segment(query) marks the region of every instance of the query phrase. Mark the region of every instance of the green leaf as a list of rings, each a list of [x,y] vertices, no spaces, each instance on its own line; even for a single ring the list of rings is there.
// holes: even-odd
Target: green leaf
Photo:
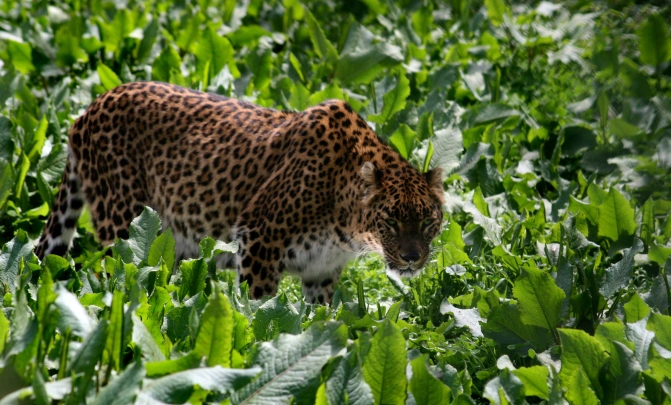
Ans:
[[[33,245],[27,235],[23,230],[19,230],[14,238],[3,246],[0,256],[0,283],[9,287],[10,292],[14,293],[16,289],[19,273],[19,265],[22,260],[27,261],[32,257]]]
[[[24,153],[20,153],[20,158],[15,167],[17,171],[15,186],[15,196],[20,197],[23,190],[25,180],[27,175],[30,168],[30,161]]]
[[[500,375],[489,381],[485,386],[483,396],[488,399],[489,399],[492,404],[502,405],[522,403],[524,399],[524,386],[521,380],[513,374],[507,368],[501,371]]]
[[[48,123],[46,115],[43,115],[39,125],[33,134],[30,146],[29,145],[30,150],[27,156],[31,162],[35,162],[39,157],[46,141],[46,135],[48,127]]]
[[[161,350],[157,342],[139,317],[134,312],[131,316],[133,325],[131,341],[141,350],[142,357],[150,361],[160,361],[165,360],[165,356]]]
[[[150,55],[151,50],[156,40],[158,34],[159,28],[159,23],[157,18],[155,18],[143,29],[143,36],[139,46],[137,49],[136,59],[141,63],[145,61]]]
[[[236,391],[231,397],[231,404],[249,404],[288,403],[293,396],[298,400],[302,399],[307,402],[314,402],[314,397],[320,382],[320,372],[323,366],[344,347],[347,339],[347,327],[340,323],[332,323],[315,322],[301,335],[282,334],[271,342],[260,343],[253,363],[264,366],[261,374],[253,381],[240,390]],[[405,350],[399,354],[405,355]]]
[[[396,86],[383,95],[383,104],[380,114],[373,114],[368,116],[369,120],[380,124],[384,124],[390,120],[394,115],[405,108],[407,98],[410,94],[410,90],[409,81],[404,74],[400,74]]]
[[[113,70],[108,67],[104,64],[99,62],[96,68],[98,74],[102,85],[105,89],[107,91],[111,90],[116,87],[122,84],[121,80],[119,78]]]
[[[282,293],[267,301],[259,307],[252,323],[252,328],[257,339],[262,340],[267,340],[275,336],[280,333],[291,333],[295,334],[300,333],[300,319],[301,315],[289,301],[286,294]]]
[[[141,361],[136,361],[132,366],[128,367],[125,371],[115,378],[105,387],[98,393],[92,405],[122,405],[134,403],[135,398],[140,390],[145,373],[145,369]]]
[[[580,368],[564,379],[565,380],[564,385],[571,388],[567,390],[565,395],[567,400],[572,404],[597,405],[600,403],[589,380],[585,374]]]
[[[517,298],[522,322],[528,325],[538,326],[552,330],[559,323],[562,303],[566,297],[564,291],[560,289],[550,275],[546,272],[533,268],[523,268],[520,275],[516,281],[513,290],[513,295]]]
[[[605,297],[610,297],[622,288],[626,287],[631,279],[633,274],[634,256],[643,249],[643,244],[641,240],[635,238],[634,246],[623,251],[623,256],[622,260],[607,268],[604,274],[604,278],[598,291]]]
[[[640,58],[642,62],[656,67],[660,65],[671,58],[671,39],[668,33],[668,23],[660,14],[650,14],[645,24],[637,31],[638,39],[638,45],[640,53]]]
[[[325,395],[328,399],[328,404],[368,405],[373,404],[374,400],[372,392],[368,384],[364,381],[359,353],[360,349],[358,345],[356,348],[350,351],[338,362],[336,367],[329,378],[326,382],[326,386]]]
[[[645,318],[650,313],[650,309],[648,306],[636,292],[628,302],[624,305],[625,317],[627,323],[633,323]]]
[[[628,237],[634,235],[638,227],[635,220],[635,212],[631,207],[629,201],[622,196],[615,188],[611,188],[599,208],[598,235],[601,237],[607,237],[613,241],[617,241],[622,237]]]
[[[76,336],[84,338],[94,329],[95,323],[90,317],[86,310],[79,301],[75,295],[70,292],[59,283],[56,290],[57,296],[55,304],[58,309],[60,314],[59,321],[59,327],[64,332],[69,329]]]
[[[166,403],[177,404],[186,403],[196,390],[196,386],[208,391],[219,393],[229,393],[240,388],[248,386],[250,381],[259,374],[260,369],[256,367],[242,370],[238,369],[226,369],[219,366],[207,368],[200,368],[178,372],[158,379],[146,381],[136,400],[140,403]]]
[[[450,402],[451,390],[444,384],[429,372],[427,365],[427,355],[423,355],[416,358],[410,362],[413,373],[410,382],[410,391],[413,395],[417,405],[422,405],[445,404]]]
[[[531,367],[523,367],[512,371],[512,373],[520,379],[524,385],[526,396],[536,396],[542,399],[549,400],[549,387],[548,383],[549,371],[546,366],[533,366]]]
[[[504,17],[506,13],[506,6],[504,0],[485,0],[485,5],[487,10],[487,14],[489,18],[493,25],[498,26],[504,22]]]
[[[174,359],[145,363],[147,373],[147,377],[154,378],[175,373],[186,370],[200,367],[201,363],[202,357],[194,352],[189,352],[189,353],[181,357]]]
[[[336,66],[335,76],[344,83],[369,83],[380,72],[385,68],[389,68],[400,64],[404,58],[400,47],[391,44],[389,41],[382,40],[378,41],[372,33],[357,22],[353,22],[350,26],[339,60]]]
[[[179,53],[171,46],[167,46],[155,60],[152,66],[152,79],[154,80],[168,82],[175,82],[170,80],[172,71],[179,71],[181,64],[181,59]]]
[[[4,352],[5,345],[10,331],[10,324],[3,311],[0,311],[0,353]]]
[[[636,357],[634,352],[626,346],[620,342],[614,341],[611,346],[615,349],[611,354],[612,358],[610,362],[611,373],[615,377],[614,386],[616,388],[613,394],[616,399],[621,399],[628,395],[638,396],[643,393],[644,389],[641,379],[642,368]]]
[[[565,386],[572,386],[579,383],[580,390],[577,394],[583,395],[585,391],[583,387],[593,390],[600,399],[603,394],[603,390],[599,381],[599,376],[602,368],[608,363],[608,356],[597,339],[580,330],[562,329],[558,329],[559,334],[562,347],[561,359],[562,365],[560,376]],[[588,378],[584,383],[580,380],[576,381],[575,373],[583,373]]]
[[[199,259],[182,261],[179,266],[179,270],[181,274],[182,282],[179,291],[179,297],[180,301],[187,297],[193,297],[198,293],[204,291],[206,278],[208,273],[207,265],[204,259]]]
[[[289,106],[296,110],[301,111],[309,107],[309,103],[310,91],[302,84],[297,82],[292,85],[291,95],[289,99]]]
[[[161,223],[157,212],[149,207],[145,207],[141,215],[133,220],[130,225],[128,244],[134,255],[133,262],[136,266],[143,262],[147,264],[149,257],[150,249],[155,240],[158,233],[161,228]]]
[[[207,365],[211,367],[217,365],[224,367],[231,367],[231,357],[233,346],[233,333],[234,323],[233,310],[227,298],[220,292],[216,292],[210,298],[200,318],[200,325],[193,351],[201,356],[205,356],[207,360]]]
[[[406,342],[399,327],[389,320],[385,320],[379,327],[377,332],[372,340],[370,349],[364,362],[363,370],[364,378],[372,390],[376,405],[381,404],[405,404],[407,380],[405,370],[407,362],[406,353]]]
[[[446,175],[451,173],[460,166],[460,159],[463,148],[463,140],[461,131],[456,126],[449,126],[435,131],[435,136],[431,139],[434,150],[430,164],[431,169],[441,167]]]
[[[113,368],[118,371],[122,365],[122,350],[126,348],[122,345],[124,338],[124,314],[123,305],[125,300],[123,291],[114,291],[109,319],[108,333],[106,335],[106,339],[103,354],[103,364]]]
[[[201,37],[195,49],[195,54],[197,61],[197,69],[202,78],[208,77],[212,78],[218,74],[227,64],[232,73],[234,72],[239,73],[234,62],[234,50],[230,42],[225,38],[218,35],[214,29],[207,27]],[[209,70],[206,70],[206,65],[209,60]]]
[[[15,175],[11,165],[7,164],[2,171],[0,175],[0,210],[3,209],[8,199],[12,194],[15,182]]]
[[[411,128],[404,124],[401,124],[397,130],[393,133],[389,140],[390,144],[396,149],[403,158],[408,159],[412,151],[416,134]]]
[[[646,328],[651,331],[655,332],[655,340],[661,345],[668,350],[671,350],[671,316],[659,314],[660,313],[652,313],[647,323]]]
[[[162,258],[171,273],[174,266],[176,258],[175,247],[175,241],[173,237],[171,229],[168,229],[159,235],[151,244],[147,259],[147,264],[150,266],[158,266]]]
[[[68,366],[70,371],[77,373],[91,373],[98,362],[100,361],[104,351],[107,337],[109,322],[106,320],[101,320],[90,334],[86,338],[75,355],[73,360]]]
[[[29,43],[21,43],[9,40],[7,44],[7,51],[14,67],[20,72],[24,74],[28,74],[36,70],[33,64],[31,47]]]
[[[315,51],[320,59],[329,62],[333,61],[338,57],[338,53],[331,43],[326,37],[319,23],[315,18],[309,9],[305,6],[305,20],[307,24],[309,35]]]

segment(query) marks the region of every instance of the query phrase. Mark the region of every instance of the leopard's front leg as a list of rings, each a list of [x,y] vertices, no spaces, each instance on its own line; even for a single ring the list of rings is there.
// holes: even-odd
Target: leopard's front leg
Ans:
[[[335,285],[339,282],[340,274],[342,269],[340,268],[331,274],[326,275],[319,278],[302,278],[302,289],[305,297],[305,301],[312,304],[317,303],[325,305],[331,303],[334,293]]]
[[[281,271],[279,262],[266,257],[266,252],[269,248],[260,245],[262,242],[256,242],[248,246],[241,244],[237,256],[237,271],[240,283],[246,281],[249,287],[250,296],[255,299],[260,299],[265,295],[274,296],[277,292],[279,282],[281,278]]]

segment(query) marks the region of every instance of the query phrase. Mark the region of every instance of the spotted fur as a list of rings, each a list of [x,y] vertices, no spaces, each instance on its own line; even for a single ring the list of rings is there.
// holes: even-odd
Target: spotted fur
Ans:
[[[38,256],[67,253],[74,235],[76,222],[84,203],[88,203],[99,240],[105,245],[113,243],[115,238],[127,238],[130,221],[149,205],[160,214],[164,228],[172,227],[180,255],[197,254],[199,241],[205,236],[239,241],[240,248],[234,260],[241,282],[246,281],[254,298],[275,294],[280,276],[285,270],[300,275],[307,301],[330,302],[343,265],[365,250],[383,254],[390,270],[407,276],[416,273],[428,259],[431,239],[438,233],[442,218],[441,206],[443,192],[439,170],[421,174],[380,139],[345,101],[331,100],[301,112],[276,111],[240,101],[164,83],[144,82],[121,85],[99,97],[69,131],[69,162],[53,209],[37,249]]]

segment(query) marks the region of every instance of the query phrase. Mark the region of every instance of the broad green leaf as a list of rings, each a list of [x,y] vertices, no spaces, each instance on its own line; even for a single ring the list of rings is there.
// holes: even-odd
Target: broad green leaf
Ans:
[[[441,167],[446,175],[452,173],[460,164],[460,159],[463,147],[462,133],[456,126],[451,126],[435,131],[435,136],[431,139],[434,150],[431,160],[430,167],[433,168]]]
[[[615,399],[621,399],[628,395],[638,396],[643,393],[644,388],[641,379],[641,375],[642,369],[640,364],[636,358],[634,352],[626,346],[620,342],[613,342],[612,347],[616,350],[611,354],[612,358],[610,364],[611,372],[615,378],[614,386],[616,387],[614,394]]]
[[[136,57],[139,62],[144,62],[150,55],[152,47],[156,40],[158,34],[159,28],[159,23],[157,18],[154,18],[144,29],[142,39],[138,48],[137,49]]]
[[[596,405],[601,404],[596,395],[594,388],[590,385],[590,381],[581,369],[577,369],[571,375],[565,378],[565,387],[571,387],[570,389],[566,390],[565,397],[571,404]]]
[[[12,166],[8,163],[0,173],[0,210],[3,209],[8,199],[12,194],[15,182],[15,175]]]
[[[97,68],[96,67],[102,86],[108,91],[122,84],[121,80],[119,78],[114,71],[102,63],[98,63]]]
[[[407,380],[405,370],[407,362],[406,351],[406,342],[399,327],[387,319],[380,326],[372,340],[370,349],[364,362],[363,370],[364,378],[371,388],[376,404],[405,404]]]
[[[336,77],[344,83],[368,83],[380,72],[385,68],[389,68],[399,64],[404,60],[401,48],[392,44],[388,41],[377,41],[374,35],[368,30],[358,23],[354,22],[350,26],[339,60],[336,66]]]
[[[14,192],[16,197],[20,197],[23,190],[24,185],[26,177],[30,168],[30,161],[28,157],[23,153],[21,153],[20,158],[17,163],[15,167],[16,173],[15,188]]]
[[[28,74],[36,70],[33,64],[31,47],[29,43],[21,43],[11,40],[7,42],[7,51],[14,67],[20,72],[24,74]]]
[[[401,124],[399,127],[392,135],[389,139],[390,144],[396,149],[403,158],[408,159],[412,151],[416,134],[411,128],[404,124]]]
[[[113,296],[108,326],[103,354],[103,364],[113,368],[118,371],[122,365],[122,352],[125,348],[123,346],[124,334],[124,314],[123,305],[125,300],[123,291],[115,291]],[[127,334],[131,331],[125,331]]]
[[[513,290],[513,295],[517,298],[522,322],[528,325],[544,327],[551,330],[555,328],[560,319],[562,302],[566,297],[564,292],[556,284],[550,275],[546,272],[533,268],[523,268],[520,275],[516,281]]]
[[[142,321],[136,314],[132,314],[131,316],[133,324],[132,329],[132,335],[131,340],[140,350],[143,357],[149,361],[160,361],[165,360],[165,357],[159,346],[157,341],[154,340],[154,338]]]
[[[314,48],[313,49],[322,60],[328,62],[332,62],[338,57],[338,53],[331,43],[326,37],[319,23],[307,7],[305,9],[305,20],[307,24],[309,35]]]
[[[347,337],[347,327],[340,323],[332,323],[315,322],[301,335],[282,334],[271,342],[261,343],[256,352],[254,363],[263,366],[261,374],[252,382],[234,393],[231,397],[231,404],[249,404],[284,403],[288,404],[293,397],[307,401],[314,401],[314,396],[320,383],[320,371],[330,358],[338,353],[345,345]],[[405,350],[400,353],[405,357]]]
[[[547,367],[543,366],[533,366],[531,367],[523,367],[512,371],[512,373],[520,379],[524,385],[525,389],[525,396],[536,396],[542,399],[549,400],[549,387],[548,383],[549,371]]]
[[[410,94],[409,80],[404,74],[400,74],[396,86],[383,95],[383,101],[381,113],[367,116],[369,120],[380,124],[384,124],[390,120],[394,115],[405,108],[406,100]],[[407,159],[407,155],[403,156]]]
[[[493,25],[498,26],[504,22],[504,17],[506,13],[506,6],[504,0],[485,0],[485,5],[487,10],[487,14],[489,18]]]
[[[640,58],[642,62],[656,67],[660,65],[671,58],[671,38],[668,32],[668,23],[660,14],[650,14],[645,24],[637,31],[638,39],[638,46],[640,53]]]
[[[182,261],[179,266],[179,270],[182,278],[182,284],[179,290],[179,298],[182,300],[187,297],[192,297],[204,290],[206,277],[208,272],[205,260],[201,258],[201,259]]]
[[[201,75],[201,78],[208,77],[214,77],[222,70],[224,66],[228,65],[231,72],[238,73],[234,61],[232,64],[234,53],[233,47],[227,39],[218,35],[216,31],[208,26],[203,33],[195,49],[195,54],[197,61],[197,68]],[[209,60],[209,70],[205,68]]]
[[[175,241],[173,237],[171,229],[168,229],[160,234],[151,244],[148,255],[147,262],[148,266],[157,266],[160,264],[160,260],[163,259],[168,269],[172,272],[175,262],[176,257],[175,248]]]
[[[201,356],[205,356],[207,360],[207,365],[211,367],[217,365],[224,367],[231,367],[231,357],[233,346],[233,335],[234,321],[233,310],[227,298],[220,292],[216,292],[210,298],[200,318],[200,326],[195,343],[194,352]]]
[[[507,303],[492,308],[487,318],[487,322],[482,325],[483,335],[496,341],[499,345],[503,346],[520,345],[528,341],[536,351],[542,351],[546,349],[552,340],[552,334],[548,329],[536,326],[530,326],[523,323],[521,319],[521,315],[517,306]]]
[[[600,237],[607,237],[613,241],[617,241],[622,237],[626,237],[634,235],[638,227],[635,220],[635,212],[631,207],[629,201],[622,196],[615,188],[610,188],[608,195],[599,206],[599,210],[598,233]]]
[[[48,123],[46,115],[43,115],[38,127],[36,128],[31,140],[30,149],[29,153],[26,155],[31,162],[35,162],[40,155],[46,141],[46,135],[48,127]]]
[[[521,403],[524,399],[524,386],[521,380],[507,369],[501,371],[500,375],[489,381],[485,386],[483,396],[488,399],[489,399],[492,404],[502,405]]]
[[[91,373],[96,365],[101,359],[105,347],[109,324],[108,320],[101,320],[94,329],[86,338],[80,347],[71,363],[68,365],[70,371],[77,373]]]
[[[603,390],[599,380],[599,375],[602,369],[608,363],[608,356],[604,350],[603,346],[595,338],[580,330],[564,329],[558,329],[562,348],[561,360],[562,364],[560,375],[566,386],[572,386],[569,384],[580,384],[580,394],[583,395],[585,391],[583,387],[593,390],[599,398],[603,395]],[[587,381],[576,380],[575,373],[583,373]]]
[[[181,357],[174,359],[145,363],[147,377],[154,378],[176,373],[181,371],[201,367],[202,356],[199,355],[192,351]]]
[[[227,369],[219,366],[194,369],[179,372],[153,380],[146,380],[137,398],[139,403],[172,403],[177,404],[186,403],[195,391],[197,386],[205,390],[218,393],[229,393],[245,386],[262,371],[257,367],[242,370],[238,369]]]
[[[290,333],[295,334],[300,333],[300,319],[301,315],[298,311],[289,301],[286,295],[282,293],[267,301],[259,307],[252,323],[252,328],[257,339],[264,340],[268,340],[280,333]]]
[[[10,292],[14,293],[17,287],[17,278],[19,274],[20,263],[22,260],[26,261],[33,257],[33,245],[27,235],[23,230],[19,230],[14,238],[3,246],[0,256],[0,283],[9,287]]]
[[[95,328],[95,321],[90,316],[74,294],[73,294],[59,283],[56,290],[57,296],[55,304],[60,313],[59,322],[59,327],[63,333],[69,329],[76,336],[86,338],[90,332]]]
[[[639,239],[635,239],[634,244],[632,247],[623,251],[623,257],[620,261],[609,267],[605,271],[604,278],[599,288],[599,292],[605,297],[610,297],[622,288],[626,287],[633,273],[634,259],[635,255],[643,250],[643,242]]]
[[[4,314],[4,312],[0,310],[0,353],[4,352],[5,345],[10,331],[9,327],[10,325],[8,320]]]
[[[451,313],[454,317],[456,326],[468,328],[472,335],[478,337],[483,336],[480,322],[483,321],[477,308],[463,309],[456,308],[455,306],[446,301],[441,304],[440,310],[442,314]]]
[[[293,84],[290,98],[289,99],[289,106],[295,110],[301,111],[309,107],[309,101],[310,93],[308,89],[306,89],[304,85],[298,82]]]
[[[133,404],[142,384],[143,379],[145,376],[145,370],[141,361],[136,361],[132,366],[128,367],[125,371],[115,378],[106,386],[100,391],[93,402],[93,405],[118,405]]]
[[[182,62],[179,53],[171,46],[167,46],[155,60],[152,66],[152,79],[154,80],[175,83],[171,78],[171,71],[179,71]]]
[[[336,367],[327,381],[324,394],[330,404],[369,405],[373,404],[374,400],[372,392],[368,384],[364,381],[359,353],[360,349],[357,345],[357,348],[350,351],[338,362]]]
[[[410,391],[413,395],[417,405],[428,405],[450,403],[451,392],[449,388],[429,372],[427,365],[427,356],[423,355],[416,358],[410,362],[413,373],[410,382]]]
[[[130,225],[128,243],[134,256],[133,262],[136,266],[143,262],[147,264],[151,247],[155,240],[158,233],[161,228],[161,223],[157,212],[146,206],[141,215],[133,220]]]
[[[628,302],[624,305],[625,317],[627,323],[633,323],[645,318],[650,312],[650,308],[648,306],[636,292]]]
[[[668,350],[671,350],[671,316],[659,314],[660,313],[652,313],[646,325],[647,329],[655,333],[655,340],[665,348]]]

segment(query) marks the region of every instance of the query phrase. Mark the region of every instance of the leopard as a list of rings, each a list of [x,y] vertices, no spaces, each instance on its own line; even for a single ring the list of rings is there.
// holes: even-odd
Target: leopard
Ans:
[[[301,111],[284,111],[262,107],[249,102],[159,82],[132,82],[115,87],[96,98],[69,130],[67,162],[48,220],[34,252],[40,259],[50,254],[67,256],[75,238],[78,219],[87,205],[98,241],[105,247],[129,236],[130,223],[149,206],[158,213],[163,229],[172,229],[178,257],[198,257],[200,240],[208,236],[224,241],[238,241],[238,252],[217,258],[216,266],[236,269],[238,283],[246,283],[252,300],[276,295],[283,272],[299,276],[306,303],[330,304],[344,266],[368,251],[382,255],[389,275],[405,277],[417,276],[431,256],[431,244],[442,228],[444,193],[441,167],[421,172],[382,139],[345,100],[328,100]]]

